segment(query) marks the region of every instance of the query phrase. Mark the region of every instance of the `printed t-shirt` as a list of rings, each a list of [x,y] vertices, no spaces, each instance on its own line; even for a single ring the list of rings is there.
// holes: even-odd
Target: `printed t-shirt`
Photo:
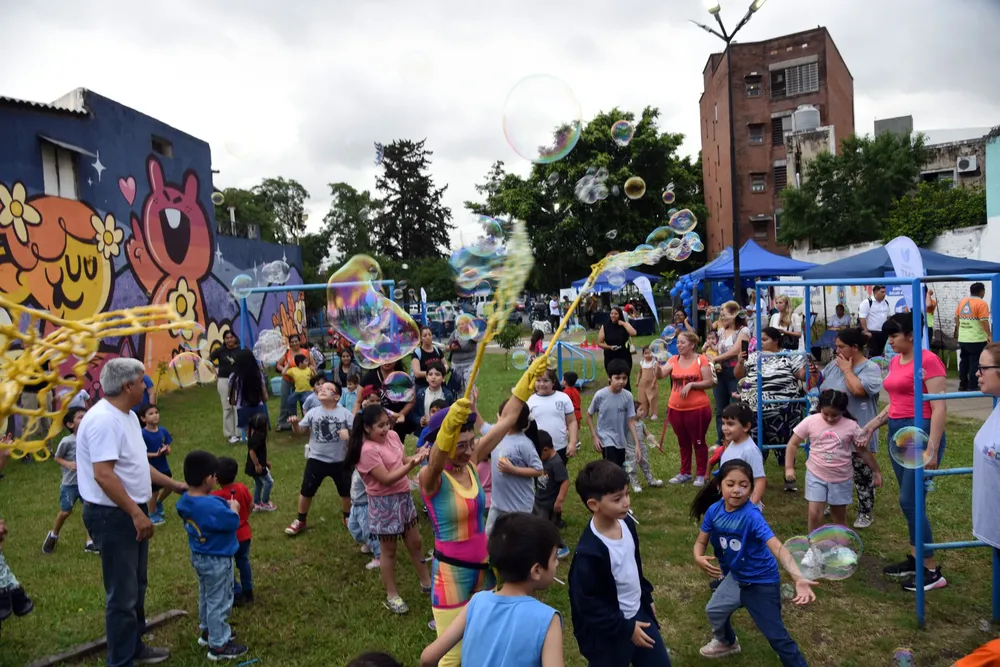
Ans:
[[[705,389],[691,389],[686,398],[681,396],[681,389],[688,384],[702,381],[702,368],[710,367],[711,361],[704,355],[699,355],[686,367],[681,367],[681,358],[677,356],[671,357],[668,363],[670,368],[670,376],[672,380],[672,387],[668,402],[668,408],[672,410],[685,411],[700,409],[711,404]]]
[[[1000,470],[1000,408],[995,408],[978,432],[974,440],[972,486],[972,515],[974,536],[996,548],[1000,548]]]
[[[351,430],[353,423],[353,415],[343,407],[337,406],[330,409],[321,406],[313,409],[306,413],[299,423],[302,428],[310,427],[309,451],[309,457],[321,461],[331,463],[343,461],[346,457],[347,442],[341,439],[339,433],[342,429]]]
[[[725,500],[719,500],[709,508],[704,517],[701,527],[702,531],[710,534],[710,540],[722,569],[729,572],[737,582],[744,584],[771,584],[780,582],[778,564],[766,544],[774,535],[758,508],[748,501],[732,513],[725,510]]]
[[[557,451],[564,450],[567,446],[568,429],[566,423],[566,417],[574,412],[574,407],[572,401],[568,395],[561,391],[556,391],[544,397],[534,393],[527,401],[531,419],[535,421],[539,429],[545,431],[551,436],[554,447]]]
[[[958,343],[969,343],[988,342],[988,337],[981,323],[989,321],[989,307],[983,299],[976,297],[966,297],[959,302],[955,315],[959,324]]]
[[[556,455],[543,462],[544,475],[535,479],[535,506],[551,511],[557,499],[562,483],[569,479],[567,470],[560,456]]]
[[[853,475],[852,455],[863,431],[854,420],[843,417],[834,424],[830,425],[820,413],[811,415],[794,427],[793,434],[810,443],[809,455],[806,461],[807,470],[824,482],[835,483],[851,480]]]
[[[914,364],[912,360],[905,365],[900,362],[900,356],[894,356],[889,363],[889,371],[883,383],[883,387],[890,397],[888,417],[892,419],[914,418]],[[946,376],[946,371],[943,363],[935,354],[927,353],[923,355],[922,364],[924,373],[923,392],[927,393],[926,379]],[[931,401],[923,400],[923,418],[931,418]]]

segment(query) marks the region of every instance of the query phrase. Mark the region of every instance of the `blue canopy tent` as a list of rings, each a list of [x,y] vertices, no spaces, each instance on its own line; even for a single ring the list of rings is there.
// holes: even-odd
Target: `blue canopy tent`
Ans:
[[[593,292],[597,294],[617,291],[621,289],[621,285],[617,286],[611,285],[607,279],[608,272],[606,271],[599,275],[593,286]],[[625,270],[626,283],[632,283],[638,278],[643,277],[647,278],[651,284],[661,281],[662,277],[643,273],[630,269]],[[579,289],[583,287],[587,281],[587,277],[575,281],[571,284],[573,288]]]
[[[807,270],[800,274],[801,278],[807,280],[837,278],[883,278],[894,269],[888,254],[883,246],[871,250]],[[1000,264],[946,255],[918,247],[926,275],[931,276],[1000,273]]]
[[[754,279],[799,275],[817,265],[770,252],[752,240],[747,240],[739,251],[741,280],[745,287],[752,287]],[[717,281],[712,287],[712,304],[718,305],[733,298],[733,289],[731,284],[734,274],[732,247],[726,247],[716,259],[686,276],[692,281]]]

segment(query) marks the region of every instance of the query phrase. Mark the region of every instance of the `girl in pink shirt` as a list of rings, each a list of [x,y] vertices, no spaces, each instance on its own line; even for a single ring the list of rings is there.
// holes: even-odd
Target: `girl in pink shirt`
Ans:
[[[368,405],[355,419],[348,443],[346,460],[349,466],[358,470],[364,482],[369,501],[368,511],[371,535],[379,539],[381,548],[380,571],[387,597],[383,605],[395,613],[404,614],[409,608],[399,595],[395,577],[395,566],[398,539],[402,538],[418,575],[423,593],[429,593],[431,589],[430,577],[423,559],[423,549],[421,537],[417,527],[418,517],[410,491],[408,473],[427,457],[428,449],[423,448],[413,456],[405,456],[403,445],[395,431],[391,428],[387,413],[381,405]]]
[[[809,456],[806,462],[805,496],[808,503],[808,528],[810,532],[823,524],[825,507],[829,504],[833,523],[846,525],[846,508],[853,500],[853,471],[852,454],[856,453],[872,469],[874,487],[881,488],[882,476],[877,461],[867,448],[867,436],[847,410],[849,398],[845,392],[830,389],[820,393],[817,411],[799,423],[793,430],[793,434],[787,445],[785,475],[786,481],[796,482],[795,457],[799,445],[806,441],[810,443]]]

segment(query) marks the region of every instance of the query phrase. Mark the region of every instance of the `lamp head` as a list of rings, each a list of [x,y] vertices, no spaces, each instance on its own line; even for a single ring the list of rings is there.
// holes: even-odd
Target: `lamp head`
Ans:
[[[720,12],[721,8],[719,0],[704,0],[705,7],[708,12],[713,15],[716,15]]]
[[[756,12],[765,4],[766,0],[753,0],[749,10],[751,12]]]

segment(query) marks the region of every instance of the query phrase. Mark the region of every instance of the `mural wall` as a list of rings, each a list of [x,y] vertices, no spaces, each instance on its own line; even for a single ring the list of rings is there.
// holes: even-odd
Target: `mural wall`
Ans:
[[[228,291],[233,277],[243,272],[255,276],[258,285],[266,285],[260,270],[265,263],[283,258],[294,268],[288,286],[300,284],[300,249],[217,235],[213,218],[211,157],[207,144],[104,98],[82,90],[88,113],[71,115],[0,107],[0,145],[13,146],[13,151],[0,158],[0,292],[15,303],[52,312],[65,319],[78,320],[106,311],[150,304],[171,304],[183,318],[199,323],[201,332],[163,332],[104,341],[98,355],[91,363],[85,383],[92,395],[100,395],[99,375],[105,361],[118,356],[141,358],[153,380],[174,355],[192,348],[206,357],[229,328],[240,334],[238,305]],[[256,295],[248,301],[253,337],[259,329],[279,327],[286,333],[301,330],[306,322],[302,292]],[[39,145],[52,137],[72,145],[78,200],[46,194]],[[170,158],[149,150],[151,134],[172,142]],[[102,117],[119,123],[101,129]]]

